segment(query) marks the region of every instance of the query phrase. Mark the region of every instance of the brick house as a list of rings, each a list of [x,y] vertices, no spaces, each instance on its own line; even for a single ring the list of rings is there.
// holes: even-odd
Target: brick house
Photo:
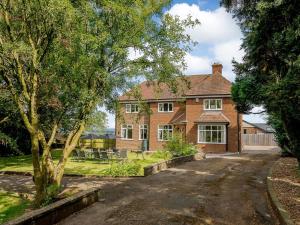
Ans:
[[[120,113],[123,116],[116,118],[116,147],[121,148],[138,150],[144,147],[148,150],[153,151],[163,148],[164,143],[170,139],[175,132],[181,133],[186,140],[206,152],[236,152],[240,150],[240,137],[239,133],[242,121],[242,115],[235,110],[235,105],[231,98],[231,82],[226,79],[222,76],[222,64],[212,64],[212,74],[185,76],[190,84],[190,88],[185,90],[184,94],[176,95],[170,92],[167,86],[163,85],[159,93],[155,90],[154,86],[146,82],[140,84],[143,101],[151,108],[151,113],[139,113],[139,105],[134,98],[126,94],[120,97],[119,100],[121,106]]]

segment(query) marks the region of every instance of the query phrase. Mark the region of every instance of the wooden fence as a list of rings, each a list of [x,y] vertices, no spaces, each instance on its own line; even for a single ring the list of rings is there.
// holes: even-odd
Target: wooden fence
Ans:
[[[79,143],[79,147],[80,146],[84,148],[106,148],[104,149],[114,148],[115,146],[115,139],[80,139]]]
[[[273,133],[261,133],[257,134],[242,134],[242,143],[243,145],[252,146],[277,146],[277,144],[275,140],[275,137]]]

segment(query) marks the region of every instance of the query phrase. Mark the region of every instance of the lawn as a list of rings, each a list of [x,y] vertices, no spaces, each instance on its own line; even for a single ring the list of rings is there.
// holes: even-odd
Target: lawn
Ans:
[[[0,224],[4,223],[9,220],[22,214],[23,214],[27,207],[28,208],[30,206],[30,202],[27,200],[22,199],[19,195],[15,193],[11,193],[1,190],[0,191]]]
[[[69,158],[65,170],[65,174],[71,174],[94,175],[104,175],[104,170],[110,168],[111,164],[109,163],[105,163],[90,159],[82,161],[75,161]],[[0,157],[0,171],[13,171],[32,172],[32,162],[30,154],[25,156],[5,157]],[[145,158],[144,160],[140,154],[137,158],[136,153],[128,153],[128,162],[134,162],[141,165],[141,169],[137,175],[143,175],[143,167],[162,161],[165,159],[162,158],[144,154]],[[61,154],[61,150],[57,150],[52,153],[55,162],[57,162]],[[115,166],[118,162],[115,160],[112,161]]]

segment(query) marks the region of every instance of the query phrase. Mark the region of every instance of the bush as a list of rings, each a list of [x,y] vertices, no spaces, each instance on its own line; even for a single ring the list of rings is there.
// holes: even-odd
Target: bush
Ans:
[[[109,176],[114,176],[112,177],[121,176],[136,176],[140,174],[141,169],[141,165],[137,163],[133,162],[129,162],[131,163],[123,163],[111,164],[111,167],[107,169],[103,170],[103,174]]]
[[[173,158],[176,157],[191,155],[198,153],[196,147],[192,144],[191,144],[185,142],[180,134],[174,134],[172,139],[166,143],[164,147],[166,152],[167,151],[170,152]]]
[[[150,156],[154,157],[152,158],[163,158],[165,160],[170,159],[172,156],[170,152],[166,150],[162,149],[164,150],[158,150]]]

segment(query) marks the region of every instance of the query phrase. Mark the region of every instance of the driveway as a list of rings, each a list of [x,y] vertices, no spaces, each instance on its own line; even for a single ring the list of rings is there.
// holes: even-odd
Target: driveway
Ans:
[[[269,168],[278,157],[276,154],[243,154],[240,156],[231,156],[219,158],[211,158],[204,160],[187,163],[176,168],[169,169],[156,175],[143,178],[131,179],[117,185],[107,184],[103,186],[103,196],[100,202],[98,202],[79,212],[70,216],[60,223],[60,225],[64,224],[81,225],[90,224],[131,225],[183,225],[192,224],[196,225],[205,224],[231,224],[235,225],[252,224],[278,224],[271,210],[267,199],[266,186],[266,178]]]

